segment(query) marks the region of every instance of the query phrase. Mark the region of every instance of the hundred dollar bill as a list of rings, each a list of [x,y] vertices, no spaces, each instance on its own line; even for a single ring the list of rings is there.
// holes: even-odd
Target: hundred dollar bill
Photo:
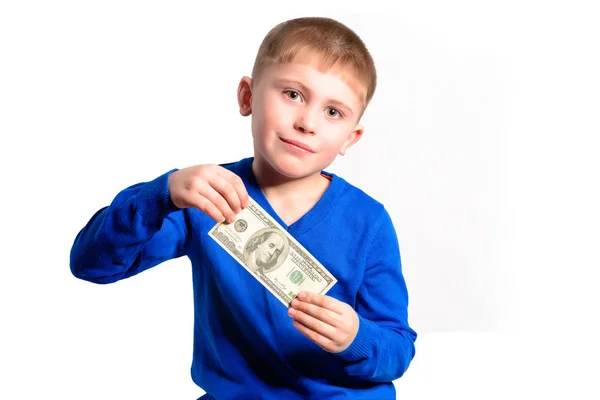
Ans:
[[[287,307],[301,290],[322,294],[326,294],[337,281],[333,275],[269,215],[266,211],[250,198],[247,206],[236,216],[236,220],[231,223],[218,223],[209,231],[209,235]]]

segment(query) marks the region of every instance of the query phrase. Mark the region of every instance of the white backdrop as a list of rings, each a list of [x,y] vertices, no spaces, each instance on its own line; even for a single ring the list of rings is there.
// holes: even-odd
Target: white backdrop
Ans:
[[[600,34],[590,3],[572,2],[568,8],[549,2],[400,2],[392,9],[377,2],[303,2],[283,11],[281,2],[247,2],[218,8],[197,2],[115,1],[93,2],[24,2],[0,4],[0,140],[3,274],[0,283],[2,325],[0,347],[0,398],[195,399],[203,393],[190,379],[193,322],[191,273],[188,259],[172,260],[131,279],[102,287],[75,279],[69,272],[69,250],[77,233],[96,210],[108,204],[121,188],[151,179],[174,167],[234,161],[252,154],[249,119],[238,115],[235,91],[240,78],[250,73],[259,42],[273,25],[292,17],[316,15],[334,17],[352,28],[366,41],[378,68],[379,86],[363,120],[366,130],[362,141],[329,168],[384,203],[396,224],[410,299],[410,322],[418,332],[417,355],[406,375],[397,382],[398,398],[504,398],[509,395],[563,394],[590,399],[593,362],[599,349],[594,342],[597,295],[592,275],[598,267],[597,144],[600,79],[597,38]]]

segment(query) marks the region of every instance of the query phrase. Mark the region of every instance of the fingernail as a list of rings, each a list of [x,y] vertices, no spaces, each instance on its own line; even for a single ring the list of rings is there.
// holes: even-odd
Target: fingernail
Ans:
[[[304,299],[306,297],[306,293],[304,292],[300,292],[297,297],[301,298],[299,299]]]
[[[296,307],[299,305],[299,301],[296,299],[294,299],[291,304],[291,306],[295,308]]]
[[[288,314],[291,318],[292,317],[295,315],[296,311],[295,309],[291,308],[288,310]]]

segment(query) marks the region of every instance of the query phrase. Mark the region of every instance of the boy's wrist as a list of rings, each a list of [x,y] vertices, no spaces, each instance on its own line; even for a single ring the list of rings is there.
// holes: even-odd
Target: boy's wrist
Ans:
[[[178,168],[174,168],[163,175],[165,179],[164,180],[163,192],[162,192],[165,203],[167,214],[173,212],[180,210],[180,208],[176,206],[172,200],[170,193],[169,184],[169,179],[170,175],[178,170]]]
[[[353,362],[368,358],[371,356],[378,337],[377,327],[375,323],[364,318],[357,314],[359,319],[359,325],[357,334],[353,341],[347,349],[337,354],[342,360],[349,362]]]
[[[156,219],[156,222],[161,221],[167,215],[179,209],[175,206],[170,197],[168,185],[168,181],[169,175],[175,171],[175,168],[155,178],[154,180],[147,182],[138,194],[139,207],[138,211],[142,213],[145,217],[145,221],[149,222]]]

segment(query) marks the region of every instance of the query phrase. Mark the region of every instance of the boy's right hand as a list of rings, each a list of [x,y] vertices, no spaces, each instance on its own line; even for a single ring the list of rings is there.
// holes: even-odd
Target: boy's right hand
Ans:
[[[218,222],[233,222],[241,209],[247,206],[249,197],[241,178],[232,172],[218,165],[212,164],[193,166],[175,171],[169,176],[168,183],[169,194],[173,203],[179,208],[196,208],[204,212]]]

